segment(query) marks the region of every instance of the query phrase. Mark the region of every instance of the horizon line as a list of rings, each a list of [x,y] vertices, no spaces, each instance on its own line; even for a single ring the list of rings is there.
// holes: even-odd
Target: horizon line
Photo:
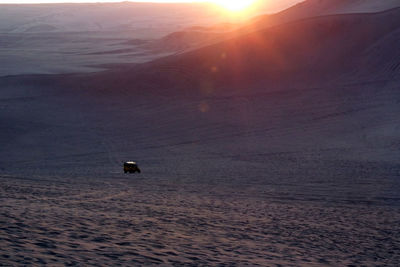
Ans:
[[[54,2],[54,0],[52,1],[43,1],[38,0],[40,1],[28,1],[22,2],[20,1],[16,2],[12,1],[4,2],[0,2],[0,5],[29,5],[52,4],[104,4],[127,3],[134,3],[161,4],[185,4],[204,3],[208,3],[212,4],[212,1],[206,0],[177,0],[173,1],[167,0],[153,0],[149,1],[145,0],[133,0],[135,1],[127,0],[103,0],[105,1],[99,0],[92,0],[94,1],[88,0],[84,1],[76,0],[62,0]]]

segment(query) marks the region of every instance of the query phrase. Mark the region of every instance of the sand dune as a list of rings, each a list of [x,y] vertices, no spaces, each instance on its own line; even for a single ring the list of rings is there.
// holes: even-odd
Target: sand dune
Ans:
[[[186,179],[202,180],[205,172],[213,173],[213,179],[218,180],[219,175],[238,181],[244,176],[246,181],[262,179],[258,172],[265,173],[264,163],[271,168],[267,173],[278,171],[281,164],[274,165],[278,158],[287,157],[294,171],[307,169],[314,164],[325,164],[325,160],[397,162],[398,124],[398,100],[399,56],[392,46],[398,43],[399,10],[367,15],[341,15],[310,19],[270,29],[190,52],[137,66],[122,66],[117,69],[89,75],[33,76],[2,78],[2,123],[7,130],[1,133],[3,172],[78,176],[82,174],[119,172],[120,162],[126,158],[139,158],[157,173],[175,176],[179,170]],[[234,174],[229,166],[239,163],[242,168]],[[339,174],[327,167],[326,175],[334,177]],[[250,161],[254,172],[245,167]],[[27,169],[17,168],[22,163]],[[206,163],[196,164],[201,159]]]
[[[278,13],[258,16],[251,19],[250,21],[234,25],[234,26],[223,31],[224,34],[216,34],[212,27],[206,27],[201,30],[188,30],[171,34],[157,42],[160,47],[165,47],[176,52],[197,48],[201,45],[213,44],[226,39],[232,39],[244,34],[295,21],[302,19],[326,15],[360,13],[372,13],[400,7],[400,1],[396,0],[386,1],[364,0],[366,1],[350,0],[351,1],[332,0],[318,1],[309,0],[302,1],[296,5],[289,5],[288,8]]]
[[[379,12],[395,8],[400,7],[400,1],[398,0],[381,1],[377,0],[307,0],[276,14],[261,16],[253,20],[255,21],[246,27],[250,29],[254,28],[258,29],[288,22],[305,18],[326,15],[360,13],[372,13]]]
[[[399,65],[400,9],[371,14],[345,14],[310,18],[269,28],[192,51],[142,64],[116,66],[109,70],[92,74],[33,75],[0,77],[0,196],[2,203],[0,210],[0,265],[189,265],[313,266],[374,265],[397,266],[399,261],[400,167],[400,120],[400,69]],[[125,160],[137,160],[142,170],[141,176],[127,176],[122,173],[121,164]]]
[[[121,2],[123,3],[65,4],[20,5],[1,5],[0,14],[0,33],[41,32],[78,32],[109,31],[117,32],[131,30],[140,27],[150,30],[156,28],[158,32],[168,29],[178,30],[185,27],[196,26],[209,26],[220,23],[224,23],[228,20],[237,21],[237,18],[227,16],[223,10],[207,3],[143,3]],[[291,6],[300,0],[287,0],[277,2],[265,3],[259,6],[257,10],[253,10],[249,13],[247,18],[260,14],[277,12]]]
[[[166,4],[144,3],[135,3],[125,2],[123,3],[72,4],[22,5],[2,5],[0,12],[0,32],[5,33],[34,32],[52,31],[65,32],[75,32],[112,31],[117,32],[131,30],[141,27],[149,29],[156,28],[160,31],[171,28],[175,25],[177,31],[181,25],[185,25],[190,26],[198,23],[205,24],[221,22],[222,18],[220,14],[205,4]],[[165,14],[175,13],[175,16],[169,16]]]
[[[0,11],[0,60],[4,63],[0,67],[0,76],[24,74],[48,74],[86,72],[94,72],[106,69],[108,66],[120,63],[142,63],[172,54],[181,53],[228,39],[235,38],[245,33],[259,30],[304,18],[328,14],[355,12],[355,9],[365,12],[372,10],[366,8],[367,4],[377,10],[383,10],[398,6],[396,1],[307,1],[277,14],[258,17],[243,25],[243,21],[229,20],[224,14],[206,4],[171,5],[134,3],[62,5],[3,5]],[[254,15],[264,12],[270,12],[289,5],[292,1],[279,3],[268,2],[259,10],[250,14]]]
[[[75,175],[94,171],[98,173],[112,169],[119,170],[121,161],[128,157],[138,157],[149,163],[162,174],[161,168],[172,166],[197,178],[192,169],[199,158],[210,160],[213,171],[222,174],[230,168],[230,162],[244,159],[243,163],[260,160],[266,155],[276,156],[280,153],[293,153],[294,157],[326,157],[332,160],[371,160],[396,162],[398,135],[398,101],[399,55],[393,47],[399,40],[399,9],[377,14],[341,15],[309,19],[273,28],[191,52],[158,60],[138,66],[125,66],[96,74],[11,77],[1,79],[0,84],[3,89],[1,94],[2,124],[7,126],[1,134],[1,145],[6,148],[1,152],[2,168],[7,172],[19,172],[18,164],[28,167],[28,173],[46,173]],[[104,162],[104,166],[97,170],[98,162]],[[219,159],[212,163],[217,154]]]
[[[394,52],[379,49],[375,46],[393,46],[392,39],[396,39],[400,23],[399,18],[399,8],[386,12],[374,14],[344,15],[330,16],[308,19],[284,25],[253,33],[194,51],[161,59],[120,72],[101,73],[93,76],[93,81],[100,79],[104,82],[108,77],[116,84],[127,91],[148,93],[154,88],[154,93],[165,95],[174,94],[187,94],[204,95],[203,87],[204,83],[209,83],[213,90],[204,94],[214,94],[218,91],[230,94],[239,87],[247,86],[246,92],[258,89],[257,82],[264,89],[266,84],[270,88],[291,84],[295,84],[300,87],[306,86],[310,83],[337,79],[344,75],[355,71],[362,72],[364,68],[359,69],[360,61],[370,61],[370,68],[375,67],[375,72],[380,71],[381,65],[375,64],[376,61],[383,61],[387,64],[393,64],[392,74],[397,76],[398,70],[395,66],[398,58],[393,56]],[[163,91],[158,84],[162,85]]]
[[[205,4],[162,4],[136,3],[124,2],[126,3],[102,4],[64,4],[42,5],[0,5],[0,59],[2,63],[0,67],[0,76],[24,74],[51,74],[85,72],[91,72],[103,70],[105,65],[120,63],[142,63],[170,54],[170,51],[149,51],[133,41],[139,40],[143,42],[159,38],[176,31],[196,25],[212,25],[223,22],[225,18],[216,10]]]
[[[334,206],[323,201],[272,200],[268,198],[269,192],[261,193],[255,188],[188,185],[164,182],[151,179],[139,179],[115,178],[107,180],[97,178],[76,182],[63,182],[58,179],[51,180],[8,178],[2,177],[0,188],[3,199],[0,218],[2,225],[0,238],[4,246],[0,255],[0,262],[5,265],[64,265],[213,265],[247,265],[260,266],[281,264],[290,266],[299,265],[378,265],[395,266],[399,259],[397,247],[399,212],[397,207],[344,203]]]

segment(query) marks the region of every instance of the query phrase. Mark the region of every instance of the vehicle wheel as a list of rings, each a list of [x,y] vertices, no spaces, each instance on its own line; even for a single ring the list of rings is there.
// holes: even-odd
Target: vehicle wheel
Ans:
[[[125,175],[127,172],[128,171],[124,171]]]
[[[136,171],[139,173],[141,173],[141,170],[139,169]]]

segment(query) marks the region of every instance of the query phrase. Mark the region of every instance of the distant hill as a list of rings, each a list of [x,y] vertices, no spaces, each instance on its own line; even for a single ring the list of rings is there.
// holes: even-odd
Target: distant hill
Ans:
[[[216,24],[229,22],[231,20],[235,21],[237,19],[228,17],[222,9],[206,3],[144,3],[122,2],[123,3],[65,4],[15,5],[8,5],[0,4],[0,33],[35,31],[41,32],[44,30],[63,32],[113,31],[128,31],[134,29],[143,28],[152,30],[156,29],[163,34],[167,34],[187,27],[198,26],[210,26]],[[279,4],[273,3],[267,3],[249,13],[248,17],[268,13],[276,12],[285,8],[300,0],[287,0]],[[42,25],[47,25],[45,29]]]
[[[228,94],[231,87],[248,86],[258,84],[277,87],[286,84],[292,84],[296,82],[299,86],[313,82],[325,82],[329,79],[336,79],[348,73],[357,72],[359,76],[365,68],[360,62],[368,62],[370,67],[369,72],[379,72],[384,64],[393,64],[400,62],[400,58],[396,50],[397,41],[400,24],[400,9],[395,9],[381,13],[365,14],[334,15],[301,20],[259,31],[186,53],[161,59],[120,72],[106,72],[93,75],[103,81],[107,76],[114,85],[117,80],[118,87],[130,91],[152,91],[163,94],[175,93],[202,94],[204,84],[211,84],[214,89],[218,91],[225,89]],[[393,72],[398,73],[399,67],[393,66]],[[385,51],[377,47],[386,47]]]
[[[164,28],[168,34],[171,30],[178,30],[183,25],[188,27],[194,24],[206,25],[220,22],[222,18],[220,14],[214,9],[205,4],[170,4],[138,3],[125,2],[121,3],[74,4],[52,4],[30,5],[1,5],[0,10],[0,32],[23,32],[36,30],[40,31],[47,30],[41,25],[46,25],[51,32],[55,29],[59,32],[114,31],[125,31],[140,28],[158,28],[161,33]]]
[[[304,18],[326,15],[338,14],[361,13],[372,13],[387,10],[398,7],[400,7],[400,0],[389,0],[385,1],[373,0],[307,0],[297,4],[283,11],[273,15],[266,15],[255,18],[250,24],[246,26],[250,29],[258,29],[288,22]]]
[[[338,14],[305,18],[249,32],[237,32],[237,36],[214,44],[140,64],[118,64],[105,71],[93,73],[17,76],[0,77],[2,92],[2,107],[7,107],[0,117],[4,130],[0,132],[0,141],[5,150],[0,150],[0,158],[7,171],[19,172],[22,164],[27,168],[20,172],[74,175],[81,178],[80,173],[91,173],[101,167],[97,172],[107,175],[114,167],[120,169],[121,160],[135,158],[150,163],[155,175],[163,174],[204,181],[204,171],[210,174],[209,182],[220,176],[221,181],[244,180],[254,182],[291,177],[289,184],[308,182],[315,183],[314,177],[329,180],[328,192],[331,188],[331,181],[345,181],[340,193],[359,176],[363,186],[370,176],[379,181],[386,174],[398,178],[399,155],[400,133],[399,129],[400,95],[400,7],[376,13]],[[312,186],[310,197],[315,193]],[[99,53],[97,57],[107,56]]]
[[[202,44],[211,44],[226,39],[234,38],[243,34],[294,21],[301,19],[334,14],[367,13],[373,13],[400,7],[400,0],[390,0],[386,1],[370,0],[306,0],[275,14],[270,14],[258,16],[245,23],[233,25],[229,28],[225,28],[222,34],[215,33],[215,27],[203,27],[201,31],[197,29],[190,29],[171,34],[160,40],[156,46],[163,47],[169,50],[175,49],[175,51],[180,51],[195,48]],[[273,4],[269,1],[269,5]]]

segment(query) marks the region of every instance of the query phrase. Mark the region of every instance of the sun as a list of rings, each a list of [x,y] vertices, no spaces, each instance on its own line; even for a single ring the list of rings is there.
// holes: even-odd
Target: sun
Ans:
[[[257,1],[258,0],[214,0],[213,2],[220,6],[233,12],[238,12],[243,10],[249,7]]]

